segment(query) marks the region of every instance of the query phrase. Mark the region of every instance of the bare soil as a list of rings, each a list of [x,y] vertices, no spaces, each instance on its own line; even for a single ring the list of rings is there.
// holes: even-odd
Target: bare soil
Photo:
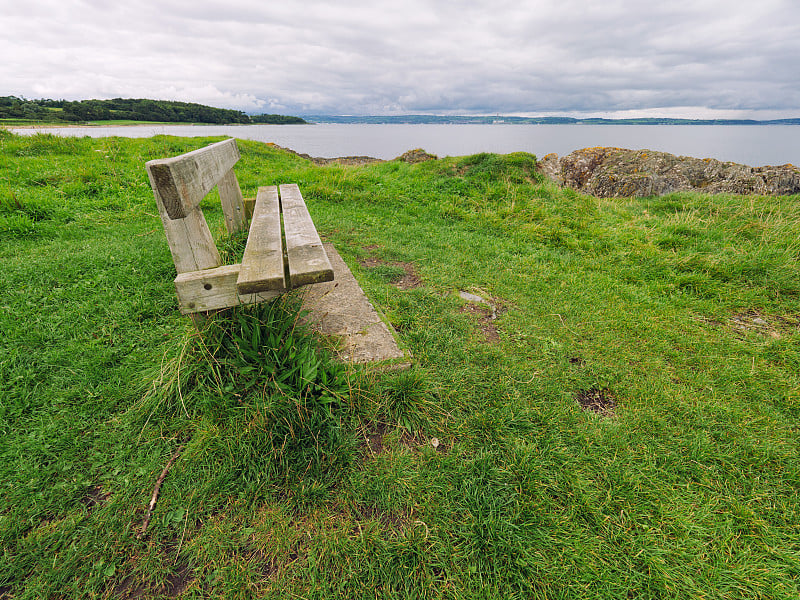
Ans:
[[[614,417],[617,404],[617,400],[615,394],[607,388],[592,388],[587,390],[581,390],[575,394],[575,398],[584,410],[590,411],[605,417]]]

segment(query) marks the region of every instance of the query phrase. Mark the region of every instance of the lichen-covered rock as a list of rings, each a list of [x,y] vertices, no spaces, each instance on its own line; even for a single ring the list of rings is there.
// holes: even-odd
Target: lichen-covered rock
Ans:
[[[581,189],[585,188],[599,167],[611,156],[621,151],[619,148],[599,147],[594,147],[576,151],[561,159],[561,172],[564,184],[574,189]]]
[[[417,149],[409,150],[395,160],[403,161],[411,164],[423,162],[431,160],[437,160],[438,156],[427,153],[424,149]]]
[[[700,159],[647,150],[631,150],[616,148],[597,147],[578,150],[560,159],[554,155],[548,155],[540,162],[539,171],[561,185],[600,197],[620,197],[662,195],[682,191],[701,191],[707,193],[718,193],[784,195],[800,193],[800,169],[792,165],[755,167],[709,159]]]
[[[538,160],[536,164],[536,170],[544,176],[560,185],[564,185],[564,181],[561,175],[561,167],[559,158],[556,153],[550,153]]]

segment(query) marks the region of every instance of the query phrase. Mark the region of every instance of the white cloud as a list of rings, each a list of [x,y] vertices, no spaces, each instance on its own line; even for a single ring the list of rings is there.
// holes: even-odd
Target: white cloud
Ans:
[[[114,4],[95,0],[31,1],[0,0],[5,25],[0,47],[0,79],[5,85],[0,94],[68,98],[117,97],[171,98],[255,111],[359,113],[412,112],[546,113],[636,111],[713,110],[741,114],[800,113],[800,82],[795,61],[800,52],[800,6],[793,0],[678,0],[657,4],[628,0],[589,3],[582,0],[445,0],[437,1],[342,0],[336,4],[314,0],[267,3],[251,0],[135,1]]]

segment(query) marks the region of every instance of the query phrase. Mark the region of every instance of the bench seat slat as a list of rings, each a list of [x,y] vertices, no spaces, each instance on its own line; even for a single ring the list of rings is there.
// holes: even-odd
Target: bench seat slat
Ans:
[[[237,289],[240,294],[250,294],[273,290],[287,289],[284,273],[284,265],[281,235],[280,207],[277,186],[259,187],[248,237],[237,282]]]
[[[284,230],[285,234],[290,282],[290,288],[333,280],[334,276],[332,267],[316,230],[304,201],[296,184],[285,184],[280,186],[280,192],[284,221]]]
[[[239,294],[236,283],[241,268],[240,264],[220,266],[216,268],[195,271],[179,274],[174,280],[181,312],[185,314],[222,309],[243,304],[250,304],[269,300],[279,295],[281,291],[267,291],[254,294]]]

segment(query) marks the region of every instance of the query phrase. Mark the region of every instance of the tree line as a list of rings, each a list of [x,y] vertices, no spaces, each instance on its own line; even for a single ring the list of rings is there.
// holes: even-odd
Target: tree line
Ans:
[[[281,115],[259,115],[251,116],[241,111],[217,108],[199,104],[183,102],[142,99],[85,100],[79,101],[53,100],[49,99],[29,100],[12,96],[0,97],[0,119],[19,119],[50,122],[66,122],[71,123],[112,120],[127,120],[151,122],[174,122],[216,124],[249,124],[258,123],[281,124],[302,124],[307,122],[301,118]]]

